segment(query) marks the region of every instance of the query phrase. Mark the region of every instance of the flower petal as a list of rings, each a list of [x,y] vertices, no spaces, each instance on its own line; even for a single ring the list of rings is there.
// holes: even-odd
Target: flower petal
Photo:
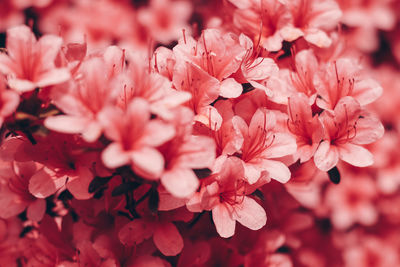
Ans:
[[[153,240],[158,249],[166,256],[175,256],[182,251],[184,245],[182,237],[176,227],[173,223],[165,223],[165,222],[157,225],[153,236]]]
[[[325,141],[321,142],[317,150],[314,155],[314,160],[315,164],[319,169],[323,171],[327,171],[334,167],[338,162],[339,158],[339,154],[336,147],[330,145],[329,141]]]
[[[167,190],[169,192],[174,196],[180,198],[190,197],[197,189],[199,185],[199,182],[196,176],[192,170],[184,168],[175,168],[168,171],[163,174],[161,178],[161,181],[163,185]]]
[[[221,237],[227,238],[233,236],[235,231],[235,226],[236,222],[235,222],[225,204],[219,204],[212,209],[212,215],[215,226],[218,233]]]
[[[235,219],[244,226],[252,230],[258,230],[262,228],[266,223],[267,219],[265,211],[255,200],[249,197],[244,197],[242,204],[235,206]]]
[[[342,145],[338,147],[339,153],[340,158],[344,161],[354,166],[360,167],[364,167],[369,166],[373,164],[373,155],[366,149],[361,146],[356,145],[349,143]]]

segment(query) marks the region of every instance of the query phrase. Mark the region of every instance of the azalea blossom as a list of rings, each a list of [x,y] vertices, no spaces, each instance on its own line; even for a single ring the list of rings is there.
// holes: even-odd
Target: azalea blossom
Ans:
[[[8,56],[4,53],[0,54],[0,71],[7,76],[8,83],[11,88],[21,93],[31,91],[38,87],[44,87],[62,83],[66,81],[70,78],[70,72],[65,68],[55,68],[54,61],[61,48],[62,42],[62,38],[52,35],[46,35],[37,40],[29,27],[25,26],[17,26],[7,30],[7,42],[6,46]]]
[[[324,140],[320,143],[314,157],[314,161],[317,167],[323,171],[327,171],[334,167],[338,162],[339,158],[346,162],[355,166],[362,167],[368,166],[373,164],[373,155],[365,148],[361,146],[375,141],[383,136],[384,129],[381,123],[374,117],[370,114],[366,113],[362,110],[360,105],[357,101],[350,97],[344,97],[337,103],[333,115],[325,111],[321,116],[321,120],[324,126],[325,132]]]

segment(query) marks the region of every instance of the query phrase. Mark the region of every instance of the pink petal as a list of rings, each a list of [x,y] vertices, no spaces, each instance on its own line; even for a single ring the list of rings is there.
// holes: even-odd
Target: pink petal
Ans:
[[[33,221],[38,222],[42,219],[45,213],[46,209],[46,201],[43,199],[37,199],[27,207],[27,217],[28,219]]]
[[[1,93],[1,98],[2,106],[0,112],[1,115],[4,116],[8,116],[12,114],[16,109],[18,107],[19,101],[19,96],[16,92],[9,90],[8,90]]]
[[[101,156],[103,162],[106,167],[110,168],[114,168],[122,166],[129,163],[130,161],[130,155],[122,148],[121,144],[117,143],[112,143],[104,149]]]
[[[332,44],[332,40],[329,37],[324,31],[317,29],[313,28],[315,29],[308,29],[304,37],[306,40],[306,41],[319,47],[324,47],[322,48],[328,47]]]
[[[339,157],[344,161],[354,166],[360,167],[364,167],[369,166],[373,164],[373,155],[366,149],[360,146],[349,143],[341,145],[338,147],[339,153]]]
[[[58,116],[48,117],[44,122],[45,127],[51,130],[57,131],[59,132],[71,134],[75,134],[80,133],[87,127],[88,121],[86,118],[82,117],[78,117],[66,115],[60,115]]]
[[[0,199],[0,204],[2,208],[0,210],[0,217],[6,219],[16,215],[20,213],[26,209],[27,203],[21,201],[18,195],[15,194],[9,190],[7,185],[6,184],[2,185],[1,184]]]
[[[261,155],[265,158],[277,158],[292,154],[296,152],[297,146],[296,141],[292,135],[284,133],[274,133],[272,139],[271,138],[272,143],[271,144]]]
[[[41,54],[41,59],[44,64],[48,66],[54,66],[54,61],[56,57],[60,50],[61,46],[63,42],[62,38],[59,37],[54,35],[44,35],[39,39],[38,44],[40,46]]]
[[[92,143],[90,142],[95,142],[100,136],[103,130],[99,122],[95,121],[91,121],[86,127],[84,131],[82,133],[82,138],[86,141]]]
[[[14,63],[6,54],[2,53],[0,53],[0,72],[7,75],[12,74],[14,71],[14,67],[15,69]]]
[[[244,163],[243,161],[244,173],[245,178],[249,184],[253,184],[257,182],[259,179],[261,175],[261,171],[263,167],[263,165],[262,164]]]
[[[212,215],[215,226],[218,233],[221,237],[227,238],[233,236],[235,231],[235,226],[236,222],[235,222],[225,204],[219,204],[212,209]]]
[[[235,219],[244,226],[252,230],[258,230],[262,228],[266,223],[267,219],[265,211],[255,200],[249,197],[245,197],[241,205],[235,205]]]
[[[197,189],[199,185],[199,182],[196,176],[192,170],[184,168],[179,168],[177,167],[164,173],[161,178],[161,182],[166,189],[174,196],[179,198],[183,198],[191,196]]]
[[[353,97],[363,106],[369,104],[373,102],[381,96],[383,92],[383,89],[379,83],[373,79],[369,78],[370,79],[363,79],[355,83],[354,88]]]
[[[149,238],[153,235],[154,229],[154,224],[143,219],[136,219],[122,227],[118,234],[119,240],[120,240],[122,244],[129,246],[142,243],[144,240]]]
[[[140,175],[142,175],[147,178],[154,179],[158,179],[160,176],[164,168],[164,159],[162,154],[157,150],[153,148],[147,147],[142,148],[131,152],[132,168]]]
[[[43,168],[36,173],[31,178],[29,182],[29,190],[31,194],[38,198],[45,198],[55,193],[60,188],[65,185],[67,178],[66,176],[57,177],[54,172],[47,168]]]
[[[317,150],[314,155],[314,160],[315,164],[319,169],[323,171],[327,171],[334,167],[338,163],[339,157],[339,152],[338,152],[336,147],[335,146],[331,146],[329,141],[325,141],[321,142]]]
[[[146,126],[145,131],[143,134],[143,138],[141,139],[141,143],[151,146],[155,147],[160,145],[173,138],[175,134],[175,128],[170,124],[165,123],[161,121],[155,120],[151,120]]]
[[[78,169],[78,177],[68,182],[66,186],[67,188],[76,199],[81,200],[89,199],[94,195],[88,192],[90,182],[91,182],[93,178],[93,174],[92,173],[88,168],[79,166]]]
[[[283,163],[279,161],[269,160],[263,160],[262,163],[262,167],[267,171],[268,171],[270,178],[274,179],[282,183],[287,183],[291,176],[291,173],[288,167]]]
[[[236,98],[240,96],[243,90],[243,89],[242,85],[237,82],[236,81],[236,80],[232,78],[228,78],[224,80],[223,80],[220,85],[220,96],[227,98]]]
[[[184,245],[182,237],[176,227],[173,223],[167,223],[159,223],[156,228],[154,232],[153,240],[155,244],[160,251],[162,253],[166,256],[175,256],[182,251]]]
[[[164,190],[161,193],[159,189],[159,203],[158,210],[160,211],[164,211],[173,210],[181,207],[186,205],[187,199],[177,198],[173,196],[169,193]]]
[[[382,124],[378,118],[374,116],[367,114],[369,115],[362,114],[363,116],[364,117],[357,120],[356,131],[356,136],[352,139],[352,143],[361,145],[362,144],[368,144],[372,143],[376,141],[382,137],[384,133],[384,128]]]
[[[7,30],[7,34],[6,45],[8,53],[12,58],[16,59],[20,59],[23,55],[21,55],[21,51],[27,47],[28,46],[32,46],[36,43],[36,39],[34,35],[29,27],[25,25],[21,25],[9,29]]]
[[[33,82],[27,80],[23,80],[15,78],[9,78],[8,83],[8,84],[10,87],[11,88],[21,93],[22,93],[34,90],[36,86]]]
[[[36,86],[39,87],[44,87],[46,86],[58,84],[68,81],[71,77],[69,70],[66,68],[59,68],[57,69],[52,69],[46,72],[39,76],[38,80],[36,82]]]
[[[204,168],[211,168],[214,162],[216,155],[216,151],[215,153],[216,148],[215,141],[209,137],[203,136],[197,136],[192,135],[188,139],[180,148],[179,165],[189,168],[197,169]]]

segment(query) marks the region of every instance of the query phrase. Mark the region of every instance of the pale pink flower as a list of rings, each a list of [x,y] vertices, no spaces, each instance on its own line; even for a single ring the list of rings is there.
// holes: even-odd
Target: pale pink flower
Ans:
[[[259,178],[265,175],[282,183],[287,182],[290,178],[290,172],[287,166],[277,159],[295,153],[296,149],[296,140],[289,134],[281,132],[275,132],[274,128],[276,124],[276,118],[274,113],[264,108],[259,108],[254,114],[249,125],[239,116],[235,116],[232,120],[234,127],[240,131],[244,139],[243,145],[239,154],[245,169],[245,177],[250,184],[257,182]]]
[[[291,97],[289,97],[288,110],[289,119],[288,120],[288,128],[291,133],[296,137],[297,145],[297,150],[295,158],[299,158],[301,163],[305,162],[312,158],[320,142],[324,136],[323,127],[317,115],[313,117],[312,110],[311,106],[309,105],[308,96],[299,93],[298,95],[294,95]]]
[[[175,130],[173,126],[157,119],[151,120],[150,108],[148,102],[141,98],[134,98],[128,105],[125,111],[115,107],[109,107],[102,112],[101,116],[101,120],[104,125],[105,135],[113,142],[102,152],[102,159],[105,165],[110,168],[115,168],[130,164],[136,173],[150,179],[158,179],[164,169],[164,157],[156,148],[172,138],[175,134]]]
[[[279,68],[278,67],[272,58],[263,57],[261,56],[262,50],[258,42],[255,46],[252,40],[242,33],[239,37],[240,44],[246,49],[246,53],[243,59],[239,70],[234,76],[239,82],[244,83],[250,83],[253,87],[264,90],[268,96],[274,95],[270,87],[269,89],[267,86],[270,77],[278,75]]]
[[[329,112],[325,111],[321,114],[320,118],[323,124],[325,131],[324,141],[321,142],[314,156],[314,161],[316,165],[320,170],[327,171],[334,167],[338,163],[339,158],[348,163],[355,166],[362,167],[368,166],[373,164],[373,155],[365,148],[360,145],[372,143],[381,138],[384,132],[384,128],[378,119],[361,109],[360,104],[351,97],[343,97],[337,104],[334,110],[333,114]]]
[[[107,70],[109,63],[100,58],[95,57],[85,61],[81,67],[79,72],[79,76],[75,82],[69,84],[69,88],[57,88],[51,93],[54,100],[54,104],[66,114],[57,116],[50,117],[45,120],[44,125],[48,128],[60,132],[74,134],[80,133],[84,139],[89,142],[93,142],[97,140],[103,131],[103,128],[100,119],[100,114],[106,107],[114,105],[117,99],[117,91],[111,85],[111,78]],[[122,53],[114,55],[120,62]]]
[[[188,62],[184,62],[184,63],[176,65],[173,78],[173,84],[178,91],[188,92],[191,93],[192,97],[185,105],[189,107],[195,112],[195,120],[200,122],[210,127],[214,124],[218,129],[222,122],[221,116],[215,108],[211,104],[219,97],[219,81],[197,66]]]
[[[164,155],[165,163],[165,169],[161,177],[161,184],[174,196],[180,198],[190,197],[197,189],[199,185],[199,182],[193,170],[194,169],[212,168],[214,162],[216,150],[214,140],[206,136],[196,135],[192,135],[191,133],[193,113],[188,109],[182,108],[175,113],[177,113],[174,121],[176,129],[176,134],[174,138],[160,147],[160,151]]]
[[[248,196],[253,191],[242,178],[244,175],[244,169],[237,158],[232,157],[225,161],[224,165],[219,172],[213,176],[216,180],[205,186],[201,198],[200,208],[212,211],[212,217],[217,231],[220,236],[225,238],[233,236],[235,231],[235,225],[237,221],[246,227],[252,230],[258,230],[263,227],[266,223],[267,218],[264,209],[253,199]]]
[[[37,172],[39,165],[32,162],[1,162],[0,187],[0,203],[3,207],[0,213],[0,217],[7,219],[20,213],[27,209],[27,218],[33,221],[40,221],[45,213],[46,203],[44,199],[38,199],[31,194],[28,188],[31,177]]]
[[[173,116],[172,110],[178,106],[186,102],[191,98],[191,93],[184,91],[178,91],[172,88],[172,82],[158,72],[157,58],[154,58],[156,68],[153,72],[148,65],[146,59],[137,54],[129,56],[130,61],[128,68],[120,74],[111,86],[116,87],[119,95],[117,102],[117,105],[123,109],[125,109],[130,101],[136,97],[139,97],[147,100],[150,105],[151,112],[167,120],[171,120]]]
[[[39,136],[35,136],[37,144],[33,145],[27,141],[21,142],[17,149],[15,160],[24,162],[27,161],[33,161],[42,164],[43,168],[34,173],[29,181],[29,192],[34,196],[38,198],[45,198],[53,194],[65,186],[73,195],[77,199],[89,199],[94,195],[88,192],[89,185],[95,175],[104,176],[110,175],[101,164],[99,152],[95,152],[98,148],[90,152],[82,150],[83,145],[90,146],[83,142],[80,138],[74,135],[67,135],[51,132],[44,138]]]
[[[234,79],[229,77],[238,70],[245,55],[245,50],[240,44],[238,36],[232,33],[227,33],[223,34],[220,30],[214,29],[208,29],[203,31],[197,42],[193,38],[184,36],[184,37],[180,39],[179,44],[173,48],[177,60],[189,62],[201,68],[210,75],[219,81],[219,92],[220,96],[228,98],[237,98],[242,92],[242,86]]]
[[[6,46],[8,55],[4,54],[0,54],[0,71],[7,76],[8,83],[11,88],[21,93],[31,91],[38,87],[44,87],[62,83],[68,80],[71,76],[67,68],[55,68],[54,61],[61,48],[62,42],[62,38],[52,35],[45,35],[37,41],[29,27],[23,25],[11,28],[7,32],[7,41]]]
[[[293,26],[300,30],[304,34],[303,36],[306,41],[319,47],[329,47],[332,42],[328,34],[330,30],[333,30],[339,23],[342,13],[336,1],[332,0],[286,0],[285,3],[288,7],[293,17]]]
[[[139,9],[137,14],[138,20],[150,33],[153,39],[162,43],[167,44],[179,38],[182,33],[182,29],[190,29],[187,23],[192,12],[192,7],[189,1],[181,1],[159,0],[151,0],[148,7]]]
[[[292,25],[292,16],[287,6],[283,1],[277,0],[250,0],[248,5],[236,5],[240,8],[235,10],[233,20],[234,25],[243,33],[260,42],[260,45],[269,51],[279,51],[282,47],[283,40],[291,42],[303,35],[303,32]],[[240,1],[231,1],[235,3]]]
[[[325,204],[330,211],[330,216],[334,226],[339,229],[344,229],[348,228],[354,224],[359,223],[363,225],[372,225],[376,223],[378,219],[378,212],[377,208],[374,204],[374,201],[378,195],[376,185],[369,176],[360,174],[358,174],[350,179],[343,179],[339,186],[332,184],[330,184],[325,194]],[[352,173],[348,170],[341,168],[342,172],[344,176],[354,176],[355,173]]]
[[[136,219],[128,223],[121,228],[118,235],[119,240],[126,246],[140,245],[143,241],[152,237],[154,243],[161,253],[167,256],[175,256],[182,251],[184,244],[183,239],[173,221],[184,221],[186,222],[191,219],[191,215],[187,210],[182,209],[178,209],[168,212],[160,212],[157,217],[144,216],[143,218]]]
[[[11,90],[7,90],[6,87],[5,81],[3,77],[0,77],[0,126],[2,125],[6,118],[13,114],[17,108],[19,104],[20,98],[19,100],[19,95],[15,92]]]
[[[346,58],[341,58],[336,61],[330,63],[325,67],[321,68],[317,75],[314,76],[314,85],[318,95],[316,102],[319,107],[323,109],[333,110],[340,99],[346,96],[351,96],[359,102],[361,106],[369,104],[376,100],[381,95],[383,90],[379,83],[373,79],[366,76],[366,73],[362,70],[361,66],[352,59]]]

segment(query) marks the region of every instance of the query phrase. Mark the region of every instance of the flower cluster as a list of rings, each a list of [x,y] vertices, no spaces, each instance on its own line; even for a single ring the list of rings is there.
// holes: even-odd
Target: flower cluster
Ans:
[[[400,163],[396,146],[400,144],[397,105],[400,101],[398,71],[400,60],[399,15],[395,11],[400,4],[394,1],[288,0],[152,0],[148,1],[80,0],[5,0],[0,9],[0,30],[4,31],[0,62],[0,266],[100,266],[104,267],[175,266],[396,266],[400,264],[399,222]]]

